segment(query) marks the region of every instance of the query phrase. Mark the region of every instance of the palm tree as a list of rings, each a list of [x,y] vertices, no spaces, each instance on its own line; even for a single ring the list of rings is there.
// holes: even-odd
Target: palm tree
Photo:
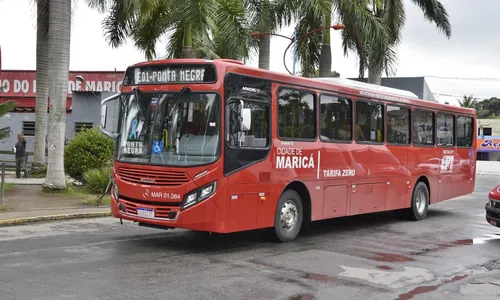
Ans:
[[[69,73],[70,49],[71,25],[71,1],[59,0],[49,0],[49,19],[47,46],[48,44],[48,66],[50,103],[48,145],[48,163],[46,180],[42,185],[44,189],[66,189],[66,181],[64,169],[64,148],[66,117],[66,105],[68,77]]]
[[[314,30],[332,25],[334,16],[337,17],[339,23],[343,23],[346,27],[343,32],[350,32],[364,41],[368,41],[372,44],[378,45],[383,43],[387,39],[388,33],[379,18],[370,13],[366,8],[367,0],[295,0],[294,5],[295,17],[298,21],[296,28],[298,36]],[[315,72],[319,67],[319,77],[328,77],[332,75],[331,66],[332,60],[331,56],[330,35],[330,29],[311,34],[298,41],[298,57],[301,67],[302,72],[305,76],[312,77]],[[348,45],[354,47],[359,53],[365,49],[361,45],[344,39],[344,43],[348,42]],[[364,65],[359,67],[364,70]]]
[[[464,95],[462,99],[457,101],[461,107],[463,107],[477,109],[478,103],[476,98],[471,94],[472,95]]]
[[[49,92],[48,79],[48,46],[47,42],[48,32],[48,28],[49,0],[36,0],[37,10],[37,30],[36,53],[36,106],[35,133],[33,159],[33,169],[41,169],[45,164],[46,150],[45,152],[46,142],[47,118],[48,96]]]
[[[152,59],[156,57],[156,45],[160,38],[166,34],[169,41],[166,48],[166,58],[178,57],[190,58],[195,57],[205,57],[214,58],[222,56],[227,58],[240,59],[248,57],[248,48],[247,44],[249,31],[246,25],[245,4],[240,0],[191,0],[187,1],[169,0],[125,0],[121,1],[112,1],[110,12],[103,22],[106,37],[112,47],[119,47],[129,36],[138,48],[143,51],[147,59]]]
[[[270,48],[271,34],[275,33],[276,30],[284,25],[288,25],[291,23],[294,1],[286,0],[245,0],[245,6],[248,17],[248,23],[252,32],[261,33],[254,35],[258,37],[258,39],[255,43],[253,39],[249,39],[249,48],[258,50],[259,60],[259,68],[268,70],[270,63]]]
[[[33,162],[33,169],[42,168],[45,164],[46,150],[47,117],[48,99],[49,95],[48,44],[49,18],[49,4],[51,0],[33,0],[36,5],[37,11],[37,31],[36,54],[36,118],[35,122],[36,126],[35,131]],[[101,11],[105,9],[108,0],[87,0],[87,4],[92,8],[95,8]]]
[[[381,21],[382,25],[387,28],[389,34],[384,43],[373,44],[361,38],[356,29],[345,31],[343,36],[345,53],[349,49],[357,51],[359,59],[360,66],[367,66],[369,71],[368,82],[380,85],[382,72],[385,71],[387,75],[394,73],[397,62],[397,58],[396,49],[400,42],[405,19],[405,9],[403,0],[370,0],[367,6],[367,10]],[[415,4],[421,8],[426,19],[435,23],[438,29],[444,33],[447,38],[451,38],[451,27],[445,7],[441,4],[439,0],[410,0]],[[363,45],[364,50],[358,51],[357,44]],[[360,78],[364,77],[364,69],[360,69]]]

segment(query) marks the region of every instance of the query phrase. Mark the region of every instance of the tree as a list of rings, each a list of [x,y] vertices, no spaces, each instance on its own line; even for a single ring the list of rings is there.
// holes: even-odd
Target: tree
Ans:
[[[364,51],[364,47],[355,40],[347,40],[346,37],[351,35],[359,37],[358,40],[369,42],[376,45],[384,43],[388,36],[388,32],[380,20],[366,9],[367,0],[294,0],[294,13],[295,17],[298,21],[296,27],[299,36],[312,31],[332,25],[334,16],[337,17],[338,21],[346,26],[343,35],[344,39],[343,41],[344,51],[347,56],[348,49],[354,49],[360,53]],[[298,57],[303,75],[310,77],[319,67],[319,77],[328,77],[332,74],[331,67],[332,61],[331,56],[330,33],[331,29],[327,29],[310,34],[298,42]],[[360,65],[360,70],[364,69],[364,65]]]
[[[48,99],[49,95],[48,44],[49,18],[49,5],[51,0],[33,0],[36,5],[37,25],[36,58],[36,110],[34,151],[33,158],[33,169],[41,168],[45,163],[46,152],[47,118]],[[87,4],[92,8],[96,8],[103,12],[109,0],[87,0]]]
[[[307,76],[302,72],[301,71],[301,76],[306,77],[316,78],[319,77],[319,70],[315,70],[314,73],[310,74],[307,74]],[[337,71],[332,71],[330,76],[327,77],[331,77],[338,78],[340,77],[340,73],[336,72]]]
[[[50,103],[48,145],[48,163],[46,180],[42,186],[46,189],[66,189],[66,181],[64,169],[64,148],[66,117],[66,101],[68,90],[68,84],[70,53],[71,21],[71,1],[59,0],[49,0],[49,7],[48,52],[49,95],[51,99]]]
[[[477,100],[472,94],[470,95],[464,95],[462,99],[463,100],[458,100],[458,102],[461,107],[472,108],[477,109]]]
[[[219,53],[223,51],[223,57],[235,59],[242,59],[248,57],[247,44],[249,31],[246,25],[246,19],[244,2],[240,0],[192,0],[188,1],[166,0],[124,0],[122,1],[112,1],[110,12],[103,22],[106,38],[112,47],[120,47],[128,36],[133,40],[137,48],[143,51],[147,59],[152,59],[156,57],[156,45],[160,38],[166,34],[169,41],[166,47],[166,58],[220,57]]]
[[[33,159],[33,169],[41,169],[45,164],[46,151],[45,150],[46,144],[47,122],[48,94],[49,94],[48,79],[48,46],[47,42],[48,32],[48,28],[49,0],[36,0],[37,8],[37,29],[36,52],[36,108],[35,133]]]
[[[383,41],[383,43],[372,43],[372,41],[365,39],[358,28],[354,27],[350,30],[346,30],[343,34],[344,48],[345,53],[348,49],[357,51],[360,67],[360,72],[359,77],[363,79],[365,70],[364,67],[367,66],[369,71],[368,82],[371,83],[381,85],[381,77],[384,70],[387,75],[395,73],[395,66],[397,63],[397,55],[396,50],[401,40],[404,23],[406,19],[405,12],[404,0],[369,0],[366,7],[367,11],[378,19],[387,30],[388,35]],[[420,7],[424,14],[425,19],[435,23],[438,29],[444,33],[447,38],[451,38],[451,27],[446,9],[439,0],[410,0],[415,4]]]
[[[255,44],[251,38],[249,48],[258,50],[259,60],[259,68],[268,70],[270,63],[270,48],[271,34],[283,25],[289,25],[291,21],[293,9],[293,2],[288,0],[245,0],[246,13],[248,16],[248,22],[252,33],[253,32],[257,32],[258,41]]]

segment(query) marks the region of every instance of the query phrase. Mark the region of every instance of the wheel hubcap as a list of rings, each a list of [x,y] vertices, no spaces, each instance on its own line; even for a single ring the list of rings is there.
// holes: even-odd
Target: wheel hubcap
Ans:
[[[419,213],[423,213],[425,209],[427,201],[427,197],[426,197],[424,192],[423,191],[419,191],[416,196],[416,206]]]
[[[295,226],[297,222],[298,218],[298,212],[296,207],[292,201],[288,200],[282,207],[280,220],[282,229],[287,232],[291,231]]]

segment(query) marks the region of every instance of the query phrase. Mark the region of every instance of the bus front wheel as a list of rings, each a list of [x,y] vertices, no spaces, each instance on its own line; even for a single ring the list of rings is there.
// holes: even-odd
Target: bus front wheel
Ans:
[[[411,207],[400,211],[397,211],[397,215],[402,218],[411,220],[415,221],[419,221],[425,219],[428,211],[430,200],[429,190],[424,182],[418,181],[413,191]]]
[[[294,240],[297,236],[301,228],[303,220],[303,207],[301,199],[299,195],[296,191],[290,189],[285,191],[280,198],[277,205],[275,215],[273,235],[276,240],[280,242],[289,242]]]

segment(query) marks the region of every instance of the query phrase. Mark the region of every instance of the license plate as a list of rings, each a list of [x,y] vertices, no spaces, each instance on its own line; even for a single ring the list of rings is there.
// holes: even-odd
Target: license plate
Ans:
[[[496,223],[496,221],[492,220],[491,221],[490,219],[489,223],[494,226],[498,225]]]
[[[150,218],[154,218],[154,211],[153,209],[143,208],[138,208],[137,211],[137,215],[141,217]]]

